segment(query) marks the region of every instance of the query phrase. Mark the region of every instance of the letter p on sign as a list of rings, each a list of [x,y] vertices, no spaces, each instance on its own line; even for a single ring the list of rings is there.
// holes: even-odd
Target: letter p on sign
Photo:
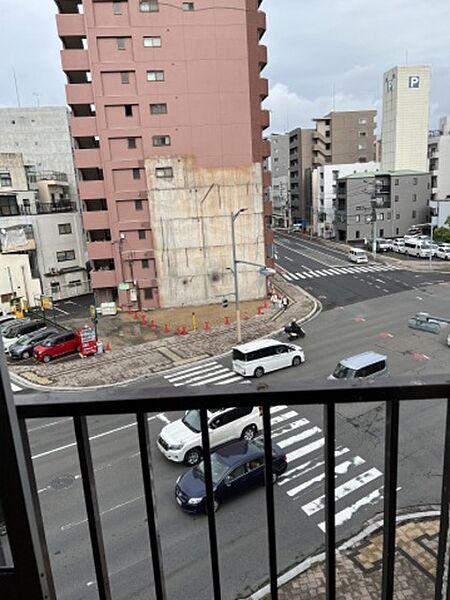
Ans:
[[[420,77],[418,76],[410,76],[409,79],[409,88],[419,88],[420,84]]]

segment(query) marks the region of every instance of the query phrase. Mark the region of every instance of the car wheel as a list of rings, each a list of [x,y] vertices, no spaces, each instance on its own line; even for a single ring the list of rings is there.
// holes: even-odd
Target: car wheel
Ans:
[[[191,466],[195,466],[201,459],[201,449],[199,448],[193,448],[187,452],[184,458],[184,461],[186,465]]]
[[[51,356],[49,355],[44,355],[43,360],[44,363],[49,363],[51,359]]]
[[[30,352],[26,351],[22,353],[22,359],[26,359],[30,358]]]
[[[295,367],[300,365],[301,363],[301,358],[299,356],[295,356],[292,361],[292,365]]]
[[[255,369],[254,373],[254,377],[257,378],[261,378],[264,374],[264,369],[261,367],[259,367]]]
[[[253,440],[256,436],[256,428],[254,425],[250,425],[243,429],[241,436],[241,439],[248,441],[249,441]]]

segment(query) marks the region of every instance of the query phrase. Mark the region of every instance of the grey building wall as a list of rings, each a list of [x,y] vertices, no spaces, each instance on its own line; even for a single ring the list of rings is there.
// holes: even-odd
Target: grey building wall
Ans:
[[[68,178],[70,199],[78,203],[78,196],[68,116],[70,112],[63,106],[57,107],[0,108],[0,152],[22,153],[25,165],[35,165],[38,171],[59,171],[65,173]]]
[[[289,207],[290,200],[289,187],[289,134],[272,133],[270,137],[271,149],[270,168],[272,175],[271,191],[272,209],[272,217],[276,225],[283,226],[288,226],[289,216],[290,212]]]
[[[311,203],[311,179],[310,174],[312,166],[313,129],[306,129],[299,128],[292,130],[289,134],[289,173],[292,216],[293,222],[303,221],[308,220],[309,210]]]
[[[377,218],[376,237],[393,237],[405,235],[411,226],[426,223],[428,219],[430,194],[430,177],[429,173],[399,171],[401,172],[381,172],[376,174],[376,179],[384,182],[380,196],[383,198],[383,206],[376,209]],[[342,241],[357,242],[372,238],[372,223],[371,218],[372,212],[370,195],[367,190],[374,181],[374,174],[361,173],[349,176],[338,180],[335,225],[337,239]]]

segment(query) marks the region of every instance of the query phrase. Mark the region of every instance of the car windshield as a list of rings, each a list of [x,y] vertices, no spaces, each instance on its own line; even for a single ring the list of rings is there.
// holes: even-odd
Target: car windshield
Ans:
[[[53,347],[51,346],[55,345],[55,339],[53,338],[49,338],[42,342],[42,344],[39,344],[45,347]]]
[[[333,377],[337,379],[343,379],[348,377],[349,375],[353,370],[348,367],[344,366],[341,362],[336,367],[333,373]]]
[[[213,453],[211,456],[212,478],[215,485],[219,483],[228,471],[228,466],[221,458],[217,453]],[[200,462],[195,469],[198,474],[204,479],[204,461]]]
[[[16,343],[21,346],[26,345],[31,341],[29,336],[27,335],[23,335],[18,339]]]
[[[19,334],[16,328],[12,328],[4,331],[3,336],[4,337],[8,339],[10,339],[18,336]]]
[[[198,410],[191,410],[187,411],[181,421],[190,429],[196,433],[199,433],[201,429],[200,422],[200,414]]]

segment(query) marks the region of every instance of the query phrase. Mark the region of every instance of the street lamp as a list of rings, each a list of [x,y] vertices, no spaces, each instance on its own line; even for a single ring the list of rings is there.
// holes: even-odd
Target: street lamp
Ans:
[[[241,340],[241,331],[240,308],[240,303],[239,290],[238,277],[237,266],[238,262],[236,255],[235,223],[236,220],[241,213],[246,211],[248,208],[241,208],[235,213],[231,212],[231,224],[232,244],[233,266],[234,283],[235,291],[236,314],[237,334],[237,339],[240,344]]]

